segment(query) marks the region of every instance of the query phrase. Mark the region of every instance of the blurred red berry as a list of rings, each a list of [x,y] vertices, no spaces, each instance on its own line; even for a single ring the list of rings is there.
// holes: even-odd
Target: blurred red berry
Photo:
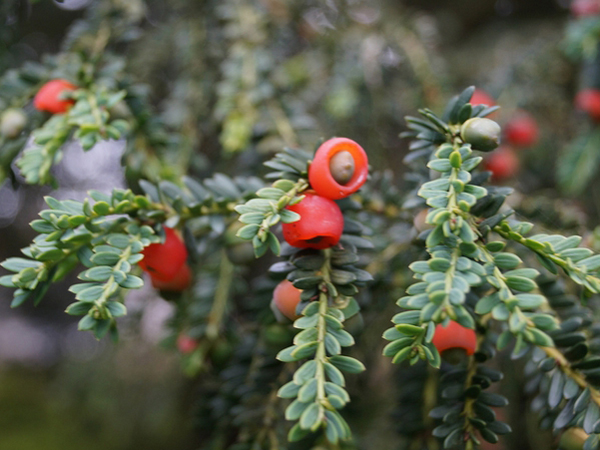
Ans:
[[[54,114],[60,114],[64,113],[74,104],[74,100],[62,98],[63,93],[76,90],[77,86],[65,80],[59,79],[55,80],[52,80],[43,85],[34,98],[33,103],[35,108],[41,111],[45,111]]]
[[[536,144],[539,138],[539,129],[536,120],[531,116],[525,112],[519,112],[504,126],[505,136],[507,143],[519,147],[530,147]]]
[[[585,89],[577,93],[575,100],[575,107],[580,110],[585,112],[594,120],[600,122],[600,89]]]
[[[192,279],[192,273],[190,267],[184,263],[172,279],[168,281],[164,281],[152,276],[151,277],[152,286],[156,289],[163,291],[176,292],[180,292],[185,290],[190,287]]]
[[[495,101],[488,93],[484,91],[476,88],[473,94],[469,103],[473,106],[482,105],[493,106],[497,105]]]
[[[515,176],[519,170],[520,166],[520,160],[512,148],[505,146],[503,146],[488,156],[484,161],[484,168],[492,173],[492,178],[497,181],[503,180]]]
[[[336,245],[341,237],[344,225],[344,221],[342,213],[339,207],[333,200],[310,193],[306,193],[304,198],[298,203],[285,208],[297,213],[302,217],[298,221],[290,223],[283,223],[282,227],[284,239],[291,245],[295,247],[304,248],[324,249]]]
[[[570,7],[571,14],[576,18],[580,18],[584,17],[593,16],[600,14],[600,0],[572,0]]]
[[[172,228],[164,227],[165,238],[164,243],[159,243],[151,244],[142,251],[144,258],[138,264],[142,269],[150,274],[154,281],[159,281],[168,282],[173,280],[187,260],[187,250],[184,243],[176,232]]]
[[[442,324],[437,324],[432,342],[440,354],[446,350],[458,348],[466,351],[467,355],[472,355],[475,351],[477,347],[477,340],[475,331],[465,327],[451,320],[445,328]]]
[[[184,334],[180,334],[177,339],[176,345],[178,350],[183,354],[188,354],[193,352],[198,346],[198,342],[194,339],[189,336]]]
[[[278,284],[274,290],[273,295],[273,302],[275,306],[283,315],[293,321],[299,317],[296,312],[296,309],[301,300],[300,296],[302,291],[292,285],[294,284],[288,280],[284,280]]]
[[[367,181],[368,171],[368,158],[361,146],[354,141],[346,138],[334,138],[326,141],[318,148],[308,170],[310,185],[318,195],[334,200],[346,197],[357,191]]]

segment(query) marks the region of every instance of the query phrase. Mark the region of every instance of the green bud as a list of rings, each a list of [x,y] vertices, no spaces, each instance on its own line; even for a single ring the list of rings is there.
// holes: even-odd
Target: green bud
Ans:
[[[7,138],[12,139],[16,138],[23,130],[27,123],[27,117],[22,110],[16,109],[7,109],[0,117],[0,133]]]
[[[495,121],[484,118],[471,118],[464,123],[461,127],[461,136],[464,142],[471,144],[475,150],[490,152],[499,146],[500,140],[501,128]]]

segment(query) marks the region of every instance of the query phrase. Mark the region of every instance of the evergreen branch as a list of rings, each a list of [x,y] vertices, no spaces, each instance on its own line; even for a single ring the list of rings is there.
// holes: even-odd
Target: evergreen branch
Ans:
[[[352,373],[358,373],[364,370],[364,366],[356,359],[340,355],[342,347],[353,345],[354,340],[350,334],[343,330],[344,313],[336,306],[338,293],[333,292],[332,263],[333,253],[330,248],[322,251],[324,257],[320,270],[319,295],[317,301],[310,302],[303,310],[303,316],[295,321],[294,326],[303,330],[294,338],[294,345],[281,351],[277,357],[280,361],[291,362],[313,357],[299,368],[291,381],[280,389],[278,395],[283,398],[295,398],[286,410],[286,419],[300,421],[290,430],[289,441],[295,441],[323,427],[328,440],[333,443],[350,438],[350,429],[337,410],[342,408],[350,399],[344,388],[345,382],[341,370]]]
[[[492,407],[502,407],[508,404],[507,399],[499,394],[484,392],[493,383],[502,379],[502,373],[480,364],[484,359],[480,353],[478,357],[473,356],[468,359],[467,365],[454,368],[442,376],[441,381],[444,404],[431,410],[430,416],[437,419],[442,419],[442,424],[433,430],[433,436],[444,439],[443,445],[446,449],[459,447],[472,450],[478,447],[480,443],[478,436],[491,443],[498,443],[498,434],[506,434],[511,432],[510,426],[503,422],[496,420],[496,415]]]
[[[544,332],[559,328],[556,319],[549,315],[523,311],[535,311],[548,301],[543,295],[525,293],[536,289],[537,285],[534,280],[539,274],[535,269],[516,269],[522,261],[515,255],[498,251],[494,254],[489,248],[498,250],[502,248],[498,243],[492,243],[487,246],[478,241],[479,252],[481,260],[485,265],[487,275],[486,280],[494,287],[495,292],[487,295],[479,300],[475,308],[475,313],[483,315],[490,313],[494,319],[508,322],[509,328],[499,338],[497,344],[499,350],[507,345],[511,335],[516,336],[517,342],[513,351],[513,356],[521,355],[527,348],[527,341],[538,346],[553,347],[554,343],[551,337]],[[499,269],[512,269],[505,274]]]
[[[277,154],[272,160],[264,164],[279,171],[275,173],[278,179],[272,186],[260,189],[255,193],[258,198],[254,198],[241,205],[236,206],[235,210],[240,214],[239,221],[246,225],[238,231],[237,236],[246,240],[252,240],[256,257],[262,257],[270,247],[274,254],[279,255],[280,249],[280,243],[275,235],[269,229],[280,222],[291,223],[301,219],[298,214],[285,208],[302,200],[302,194],[309,186],[307,179],[308,155],[298,150],[285,149],[282,153]]]
[[[513,230],[507,220],[494,227],[494,231],[506,239],[520,244],[533,251],[540,257],[546,268],[556,273],[555,265],[563,269],[566,274],[576,283],[583,286],[593,293],[600,293],[600,277],[595,274],[600,268],[600,255],[594,255],[590,249],[577,247],[582,238],[575,235],[568,238],[558,235],[538,235],[530,237],[525,237],[517,231]]]

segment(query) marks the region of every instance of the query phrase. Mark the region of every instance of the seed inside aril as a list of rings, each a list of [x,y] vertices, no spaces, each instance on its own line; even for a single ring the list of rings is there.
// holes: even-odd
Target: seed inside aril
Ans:
[[[350,152],[346,151],[340,151],[331,158],[329,165],[332,176],[337,183],[344,185],[349,182],[354,174],[355,166],[354,158]]]

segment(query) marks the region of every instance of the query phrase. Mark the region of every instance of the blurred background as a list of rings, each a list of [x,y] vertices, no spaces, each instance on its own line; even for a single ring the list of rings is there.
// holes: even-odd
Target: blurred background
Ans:
[[[600,184],[596,172],[600,162],[600,93],[600,66],[596,55],[600,26],[598,1],[541,0],[330,0],[299,2],[280,0],[153,0],[143,1],[111,0],[2,0],[0,7],[0,71],[4,73],[61,51],[86,23],[108,15],[111,7],[120,8],[128,38],[120,49],[127,60],[126,69],[135,81],[145,83],[157,115],[169,130],[184,137],[176,147],[169,172],[187,171],[200,176],[219,171],[232,174],[260,172],[260,162],[286,144],[312,149],[321,137],[346,136],[356,140],[368,151],[371,164],[377,170],[392,168],[400,185],[409,144],[397,136],[405,129],[404,116],[426,106],[438,112],[450,97],[469,85],[476,85],[483,103],[497,103],[503,107],[494,117],[507,130],[503,149],[485,163],[497,182],[517,187],[511,202],[521,216],[541,222],[545,228],[583,234],[589,245],[596,245],[593,231],[600,215]],[[121,324],[122,337],[118,345],[77,331],[76,320],[63,313],[74,297],[67,290],[73,278],[54,286],[37,308],[30,303],[11,311],[11,291],[0,286],[0,449],[88,450],[187,449],[201,448],[191,420],[195,382],[181,375],[179,354],[166,349],[173,306],[147,287],[128,296],[128,316]],[[134,184],[137,175],[121,170],[124,142],[101,143],[85,154],[78,145],[69,145],[55,173],[61,188],[29,187],[13,172],[0,187],[0,259],[18,255],[36,234],[27,225],[43,207],[43,195],[82,200],[89,189],[107,190]],[[384,443],[394,426],[386,425],[369,433]],[[375,419],[388,423],[389,405]],[[372,382],[386,369],[377,369]]]

